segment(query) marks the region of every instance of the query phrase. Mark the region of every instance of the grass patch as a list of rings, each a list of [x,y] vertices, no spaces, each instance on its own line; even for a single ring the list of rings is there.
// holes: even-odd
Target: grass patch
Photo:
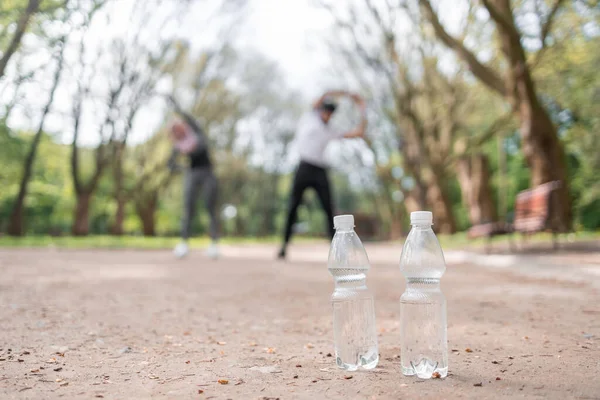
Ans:
[[[441,244],[444,249],[457,249],[471,247],[484,247],[489,240],[485,238],[469,239],[465,231],[452,235],[438,235]],[[567,234],[561,234],[557,237],[560,243],[571,242],[581,242],[595,240],[600,240],[600,232],[584,231],[580,231]],[[552,234],[548,233],[538,233],[527,238],[525,243],[530,244],[537,244],[550,243],[553,239]],[[509,239],[507,235],[492,237],[492,244],[508,245]],[[523,242],[523,237],[519,234],[513,234],[512,237],[513,242],[518,245]]]
[[[70,249],[171,249],[181,240],[176,237],[156,237],[99,235],[99,236],[76,237],[66,236],[57,237],[47,236],[30,236],[20,237],[0,236],[0,248],[45,248],[50,247]],[[443,249],[453,249],[483,247],[486,243],[486,239],[482,238],[473,240],[468,238],[465,232],[452,235],[438,235]],[[278,245],[281,241],[279,235],[259,238],[249,237],[245,238],[229,237],[223,238],[220,242],[224,244],[238,245],[267,244]],[[600,232],[581,232],[559,236],[560,243],[600,240]],[[542,233],[531,236],[527,242],[531,244],[551,242],[553,235]],[[190,247],[195,248],[206,247],[211,240],[207,237],[190,239]],[[321,238],[301,236],[295,236],[294,241],[298,243],[306,243],[315,242],[324,243],[325,239]],[[506,236],[499,236],[492,239],[493,244],[505,245],[509,242]],[[522,240],[520,235],[513,235],[513,240],[518,244]]]
[[[181,240],[176,237],[159,237],[125,236],[94,235],[94,236],[79,237],[65,236],[56,237],[50,236],[30,236],[20,237],[0,236],[0,248],[38,248],[51,247],[71,249],[171,249]],[[281,242],[280,236],[268,236],[270,237],[251,238],[253,237],[243,238],[229,237],[221,239],[219,243],[240,245],[247,244],[277,244]],[[210,242],[209,237],[202,237],[200,238],[194,238],[189,241],[190,248],[199,248],[206,247]],[[294,238],[299,242],[309,242],[316,239],[305,237]]]

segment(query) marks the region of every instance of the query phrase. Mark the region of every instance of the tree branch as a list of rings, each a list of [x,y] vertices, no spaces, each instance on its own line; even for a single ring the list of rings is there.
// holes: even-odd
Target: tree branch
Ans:
[[[490,16],[503,31],[507,34],[514,40],[520,40],[520,36],[519,33],[511,20],[507,19],[489,0],[482,0],[482,2],[490,15]]]
[[[550,12],[542,28],[541,37],[542,45],[544,45],[546,39],[552,28],[553,23],[556,15],[560,8],[563,4],[565,0],[557,0]]]
[[[42,0],[29,0],[27,7],[18,22],[15,32],[7,49],[3,54],[0,60],[0,78],[4,75],[5,69],[10,59],[17,50],[25,33],[33,15],[38,11],[41,1]]]
[[[561,7],[564,3],[564,0],[556,0],[556,2],[552,8],[546,19],[545,23],[541,26],[541,32],[540,36],[541,46],[540,50],[537,52],[533,61],[531,64],[531,68],[536,67],[539,63],[547,47],[546,44],[546,40],[552,29],[553,23],[557,14]]]
[[[506,91],[503,81],[494,70],[480,62],[473,53],[466,48],[462,42],[450,35],[442,25],[437,15],[433,9],[429,0],[419,0],[419,3],[424,11],[427,18],[432,25],[437,37],[448,47],[456,51],[459,56],[466,62],[470,70],[476,77],[493,90],[504,96]]]
[[[512,120],[513,116],[512,111],[504,114],[498,118],[480,135],[468,141],[470,142],[465,151],[459,151],[454,154],[448,161],[449,164],[456,162],[457,160],[466,155],[479,151],[481,146],[494,136],[497,132],[505,128]]]

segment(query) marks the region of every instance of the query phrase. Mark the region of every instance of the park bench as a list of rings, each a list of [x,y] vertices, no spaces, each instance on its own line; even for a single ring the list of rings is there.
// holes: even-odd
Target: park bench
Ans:
[[[553,248],[558,248],[557,234],[559,233],[558,225],[554,223],[552,208],[556,206],[558,199],[556,191],[561,185],[559,181],[553,181],[542,184],[535,188],[520,192],[517,196],[515,204],[515,215],[513,225],[514,231],[523,234],[524,236],[539,232],[550,231],[553,235]]]
[[[469,229],[467,234],[469,238],[473,238],[486,237],[488,240],[486,244],[486,252],[489,252],[491,245],[491,240],[494,236],[503,235],[508,235],[510,248],[513,249],[513,243],[510,235],[515,232],[523,234],[524,236],[539,232],[550,231],[553,233],[553,244],[554,248],[558,247],[557,236],[558,230],[552,219],[552,213],[553,205],[558,200],[554,194],[556,190],[560,187],[560,181],[552,181],[521,192],[516,196],[514,219],[513,223],[490,222],[474,225]]]

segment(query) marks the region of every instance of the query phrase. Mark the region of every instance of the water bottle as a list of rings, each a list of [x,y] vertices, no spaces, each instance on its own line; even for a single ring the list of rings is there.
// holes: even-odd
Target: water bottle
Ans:
[[[342,215],[334,217],[334,225],[336,232],[333,238],[329,255],[328,268],[335,281],[335,289],[332,296],[334,333],[336,364],[341,368],[348,371],[355,371],[360,367],[367,370],[375,368],[379,360],[374,304],[374,298],[367,288],[366,283],[366,273],[370,267],[368,257],[360,239],[354,230],[354,217],[350,215]]]
[[[400,269],[406,279],[406,289],[401,298],[401,319],[400,323],[401,337],[401,365],[403,374],[409,376],[416,375],[422,379],[428,379],[433,377],[442,378],[447,376],[448,366],[446,300],[440,288],[440,280],[446,269],[445,262],[441,247],[432,229],[432,212],[418,211],[410,214],[412,228],[403,247],[400,264]]]

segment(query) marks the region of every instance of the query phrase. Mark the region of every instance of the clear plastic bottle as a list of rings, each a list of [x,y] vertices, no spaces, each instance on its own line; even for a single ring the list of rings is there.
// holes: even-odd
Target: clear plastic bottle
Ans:
[[[446,269],[445,262],[441,247],[432,229],[432,212],[419,211],[411,213],[411,222],[412,228],[403,247],[400,264],[400,269],[406,279],[406,289],[401,298],[401,357],[402,373],[409,376],[416,375],[422,379],[430,379],[434,374],[442,379],[447,376],[448,366],[447,333],[446,300],[440,288],[440,280]]]
[[[342,215],[334,217],[334,224],[336,231],[330,248],[328,268],[335,281],[335,288],[332,298],[336,364],[344,370],[355,371],[360,367],[364,369],[374,369],[379,361],[375,313],[373,296],[368,290],[366,284],[366,273],[370,267],[368,257],[360,239],[354,230],[354,219],[352,215]]]

